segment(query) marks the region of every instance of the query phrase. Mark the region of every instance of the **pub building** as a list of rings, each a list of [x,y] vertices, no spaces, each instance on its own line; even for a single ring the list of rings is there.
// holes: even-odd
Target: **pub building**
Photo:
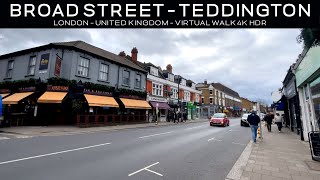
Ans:
[[[146,71],[137,65],[137,58],[138,50],[133,48],[131,57],[129,56],[125,57],[117,55],[81,41],[71,41],[73,42],[51,43],[46,45],[2,55],[0,57],[0,70],[5,73],[0,73],[0,90],[3,102],[5,118],[8,125],[40,125],[73,124],[81,126],[102,125],[125,123],[147,122],[147,110],[152,108],[146,100]]]

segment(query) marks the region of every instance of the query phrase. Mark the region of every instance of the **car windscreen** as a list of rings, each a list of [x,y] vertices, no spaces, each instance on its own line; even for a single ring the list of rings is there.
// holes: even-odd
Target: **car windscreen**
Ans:
[[[215,114],[214,113],[213,118],[224,118],[225,115],[223,114]]]
[[[248,114],[245,114],[241,117],[246,118],[248,117]]]

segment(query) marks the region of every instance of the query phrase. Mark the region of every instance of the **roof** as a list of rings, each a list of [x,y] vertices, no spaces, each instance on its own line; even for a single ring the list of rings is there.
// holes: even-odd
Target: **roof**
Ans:
[[[0,56],[0,59],[3,59],[9,57],[26,54],[31,52],[38,51],[44,49],[55,48],[65,48],[83,52],[91,55],[94,56],[114,62],[114,63],[126,66],[130,68],[132,68],[139,71],[145,72],[145,70],[133,62],[126,58],[115,54],[100,48],[87,43],[82,41],[71,41],[67,42],[58,42],[36,47],[15,52],[3,55]]]
[[[228,94],[231,95],[238,97],[240,97],[238,93],[235,91],[220,83],[212,83],[213,86],[217,89],[221,91],[223,91]]]
[[[157,77],[164,79],[165,79],[165,78],[161,69],[153,64],[149,62],[147,63],[143,62],[145,63],[143,63],[139,61],[138,60],[138,65],[145,70],[145,71],[150,72],[150,67],[154,67],[154,68],[158,69],[158,74],[159,76]]]

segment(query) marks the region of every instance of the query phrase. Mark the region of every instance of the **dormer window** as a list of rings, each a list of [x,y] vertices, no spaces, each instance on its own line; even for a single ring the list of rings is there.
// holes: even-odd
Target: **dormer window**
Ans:
[[[158,76],[158,69],[154,67],[150,67],[150,74],[156,76]]]
[[[174,80],[174,75],[172,74],[168,74],[168,80],[173,82]]]

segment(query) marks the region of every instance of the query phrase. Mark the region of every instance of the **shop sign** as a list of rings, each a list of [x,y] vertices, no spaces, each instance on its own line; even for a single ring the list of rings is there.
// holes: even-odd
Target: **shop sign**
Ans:
[[[49,91],[68,91],[69,89],[69,87],[65,86],[48,86],[47,89]]]
[[[45,54],[41,55],[41,56],[39,68],[39,73],[45,73],[48,68],[49,60],[49,55],[51,54]]]
[[[60,77],[61,67],[61,63],[62,61],[60,57],[56,56],[56,60],[54,74],[56,77]]]
[[[148,99],[150,101],[163,102],[167,102],[167,100],[163,98],[155,97],[149,96]]]
[[[11,91],[8,89],[0,89],[0,93],[9,93]]]
[[[30,92],[35,91],[36,88],[34,87],[26,87],[24,88],[18,88],[19,92]]]
[[[294,79],[292,79],[289,83],[287,87],[285,88],[286,92],[287,99],[288,97],[289,99],[295,96],[296,94],[295,86]]]

